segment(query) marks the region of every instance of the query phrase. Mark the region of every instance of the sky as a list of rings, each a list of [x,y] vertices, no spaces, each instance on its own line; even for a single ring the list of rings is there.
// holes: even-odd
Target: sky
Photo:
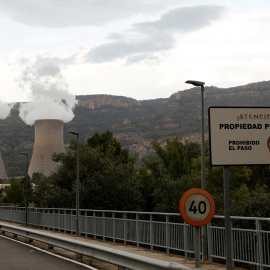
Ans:
[[[61,89],[67,96],[76,95],[108,94],[129,97],[139,100],[166,98],[177,92],[193,87],[185,83],[186,80],[196,80],[205,82],[205,86],[213,86],[225,88],[256,82],[269,80],[270,68],[270,0],[132,0],[0,0],[0,66],[1,102],[14,102],[35,101],[39,94],[36,87],[44,73],[43,84],[50,80],[49,85],[53,84],[52,80],[56,78],[61,84]]]

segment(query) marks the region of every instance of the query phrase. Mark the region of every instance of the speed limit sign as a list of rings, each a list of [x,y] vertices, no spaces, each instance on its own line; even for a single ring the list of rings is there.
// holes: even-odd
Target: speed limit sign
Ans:
[[[179,211],[181,216],[185,222],[192,226],[198,227],[203,226],[210,222],[213,217],[215,213],[215,202],[213,198],[210,193],[203,189],[197,188],[193,188],[184,193],[179,202]]]

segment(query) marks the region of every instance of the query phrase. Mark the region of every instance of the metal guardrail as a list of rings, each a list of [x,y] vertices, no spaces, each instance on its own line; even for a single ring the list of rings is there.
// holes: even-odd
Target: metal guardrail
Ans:
[[[179,214],[169,213],[162,213],[101,210],[91,210],[79,209],[79,230],[81,235],[88,237],[99,238],[110,241],[147,247],[151,249],[162,249],[168,253],[173,252],[179,253],[187,257],[194,253],[193,234],[192,227],[183,222]],[[232,242],[233,264],[242,263],[251,267],[255,267],[260,270],[266,269],[270,269],[270,218],[240,217],[231,217],[232,227]],[[75,233],[75,225],[76,211],[72,209],[29,208],[28,219],[28,224],[42,228],[70,233]],[[213,220],[207,225],[208,253],[208,260],[211,262],[217,259],[223,259],[225,263],[225,252],[224,241],[225,233],[223,216],[214,216]],[[25,208],[7,207],[0,207],[0,220],[11,221],[21,223],[25,223]]]
[[[41,232],[34,230],[6,224],[0,223],[0,229],[3,233],[8,232],[17,235],[23,236],[29,239],[39,241],[47,244],[51,246],[56,246],[73,252],[77,254],[83,255],[99,260],[113,264],[119,267],[119,269],[142,270],[190,270],[190,269],[180,264],[173,262],[167,262],[154,259],[110,248],[96,245],[77,240],[48,233]],[[202,268],[197,268],[198,270]]]

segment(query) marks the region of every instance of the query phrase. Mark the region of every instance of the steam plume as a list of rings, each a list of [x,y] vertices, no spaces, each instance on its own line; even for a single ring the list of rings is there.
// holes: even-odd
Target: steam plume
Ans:
[[[26,68],[21,79],[22,86],[30,88],[31,96],[31,101],[20,105],[20,117],[27,125],[33,125],[37,119],[58,119],[64,122],[68,122],[72,120],[74,116],[72,109],[75,107],[76,101],[75,96],[68,92],[68,87],[62,75],[59,67],[52,62],[43,60],[41,61],[37,61],[35,65]]]
[[[5,103],[1,101],[0,102],[0,119],[4,119],[9,115],[11,108],[11,106],[10,105]]]

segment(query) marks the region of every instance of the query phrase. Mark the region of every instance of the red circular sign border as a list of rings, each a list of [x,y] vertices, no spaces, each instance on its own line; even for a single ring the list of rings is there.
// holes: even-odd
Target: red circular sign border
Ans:
[[[181,198],[179,202],[179,211],[181,216],[185,222],[192,226],[196,227],[200,227],[205,225],[209,223],[213,217],[216,209],[215,202],[211,194],[207,191],[203,189],[199,188],[194,188],[185,192]],[[201,194],[205,196],[209,201],[210,205],[210,211],[207,217],[204,219],[200,221],[195,221],[189,218],[186,213],[185,210],[185,204],[188,198],[192,195],[194,195],[195,194]]]

